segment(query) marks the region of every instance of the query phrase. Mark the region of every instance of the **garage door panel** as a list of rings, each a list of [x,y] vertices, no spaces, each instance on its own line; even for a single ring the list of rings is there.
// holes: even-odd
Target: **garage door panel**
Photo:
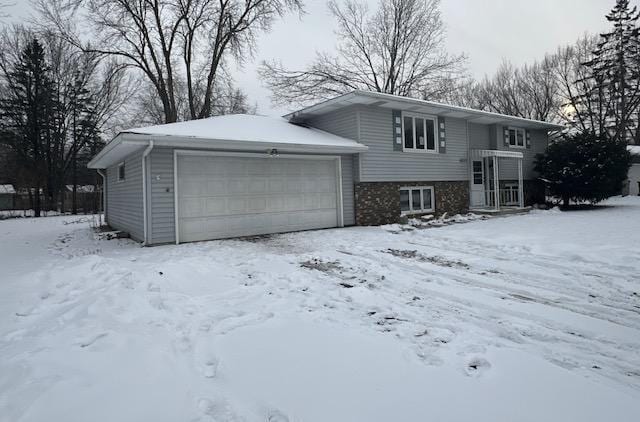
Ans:
[[[324,195],[319,195],[315,198],[317,198],[319,202],[318,204],[318,208],[322,208],[326,209],[328,208],[335,209],[337,205],[336,196],[332,194],[322,194]]]
[[[338,226],[336,160],[314,160],[310,159],[225,157],[215,156],[178,156],[178,204],[180,241],[192,241],[332,227]]]
[[[285,200],[284,195],[279,195],[275,194],[277,195],[272,195],[268,197],[267,202],[268,200],[268,209],[273,212],[277,212],[284,211],[285,209]]]
[[[267,185],[267,181],[263,176],[259,176],[259,178],[255,178],[253,177],[249,179],[248,184],[248,194],[265,194],[268,192]]]
[[[180,179],[178,185],[180,192],[186,196],[197,196],[201,195],[206,192],[207,184],[207,180],[208,179],[193,175],[188,178]]]
[[[227,194],[232,195],[236,195],[245,194],[247,191],[247,178],[243,177],[233,176],[227,180]]]
[[[335,212],[331,210],[326,211],[306,212],[298,212],[290,214],[260,214],[252,217],[248,215],[228,216],[212,218],[202,218],[192,219],[182,222],[180,228],[183,241],[194,241],[265,234],[301,230],[319,229],[335,226]],[[260,229],[256,229],[254,224],[257,220]]]
[[[225,215],[228,213],[227,208],[227,203],[226,198],[209,198],[211,197],[205,199],[205,203],[206,205],[204,209],[201,213],[197,215],[198,217],[214,215]]]
[[[268,202],[266,196],[261,197],[253,197],[249,198],[248,203],[247,211],[250,213],[261,212],[268,212]]]
[[[227,190],[226,183],[225,179],[216,178],[214,179],[210,178],[206,178],[202,184],[207,187],[203,193],[208,196],[225,195]]]
[[[202,215],[203,211],[202,212],[203,206],[203,200],[197,197],[193,198],[184,198],[183,202],[183,206],[181,208],[182,215],[187,218],[198,217]]]

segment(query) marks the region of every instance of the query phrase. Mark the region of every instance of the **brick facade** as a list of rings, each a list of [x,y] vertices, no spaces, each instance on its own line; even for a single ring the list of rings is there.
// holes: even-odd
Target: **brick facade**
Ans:
[[[394,223],[398,222],[401,216],[400,205],[400,188],[415,186],[433,186],[435,199],[435,214],[440,215],[444,213],[453,214],[463,213],[467,211],[469,206],[469,181],[455,181],[453,182],[374,182],[356,183],[355,188],[355,209],[357,225],[378,225]]]

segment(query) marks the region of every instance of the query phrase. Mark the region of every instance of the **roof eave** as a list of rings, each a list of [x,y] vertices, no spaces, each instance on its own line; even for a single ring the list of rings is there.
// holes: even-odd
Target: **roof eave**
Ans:
[[[266,155],[268,150],[275,149],[285,153],[336,154],[348,154],[359,153],[367,151],[368,147],[362,144],[346,145],[316,145],[272,142],[227,140],[210,138],[184,137],[178,137],[170,135],[158,135],[122,132],[111,142],[94,158],[89,162],[88,167],[94,169],[103,169],[111,166],[120,160],[109,159],[109,154],[124,146],[143,148],[152,138],[156,147],[167,147],[180,149],[213,150],[247,152],[257,152],[264,151]]]
[[[380,101],[384,101],[392,106],[397,104],[401,109],[401,105],[412,105],[416,107],[421,107],[434,109],[436,114],[446,117],[457,117],[466,119],[470,121],[476,120],[481,124],[519,123],[534,129],[557,130],[563,130],[564,126],[541,121],[479,110],[463,107],[437,103],[423,100],[389,94],[368,91],[357,90],[313,105],[285,115],[283,117],[290,120],[316,114],[324,114],[332,109],[344,107],[355,104],[381,106]],[[358,98],[369,98],[368,102],[359,101]]]

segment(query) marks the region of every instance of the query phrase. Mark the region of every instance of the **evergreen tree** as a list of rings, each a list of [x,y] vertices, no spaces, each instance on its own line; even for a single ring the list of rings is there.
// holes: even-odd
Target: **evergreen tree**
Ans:
[[[8,136],[4,137],[13,151],[20,167],[27,176],[19,183],[28,189],[35,215],[39,216],[42,208],[41,193],[46,184],[47,173],[46,156],[50,142],[51,110],[56,107],[52,94],[52,83],[48,66],[46,61],[44,48],[37,39],[33,38],[25,47],[21,54],[19,59],[7,76],[7,88],[3,96],[0,100],[0,115],[3,121],[3,130]]]
[[[613,140],[625,140],[629,142],[635,137],[640,136],[637,129],[638,121],[638,111],[640,103],[640,31],[638,27],[638,21],[640,14],[635,6],[630,8],[629,0],[617,0],[615,6],[605,18],[614,25],[611,32],[601,34],[599,42],[591,60],[584,63],[591,71],[589,78],[591,88],[581,100],[584,104],[588,103],[591,109],[598,112],[597,127],[591,128],[601,135],[608,134]]]
[[[631,165],[631,156],[623,140],[608,139],[597,135],[593,132],[585,132],[559,139],[550,144],[544,154],[538,154],[536,158],[535,169],[540,175],[540,179],[544,181],[553,196],[561,198],[564,206],[568,206],[572,202],[589,202],[593,204],[620,193],[627,178],[627,173]]]
[[[95,136],[95,129],[96,125],[93,121],[93,111],[92,102],[89,91],[85,87],[81,79],[79,74],[76,74],[73,83],[69,88],[70,92],[69,103],[71,110],[71,138],[69,141],[68,163],[71,168],[72,196],[72,214],[77,214],[78,205],[77,200],[78,172],[78,159],[79,155],[84,148]]]

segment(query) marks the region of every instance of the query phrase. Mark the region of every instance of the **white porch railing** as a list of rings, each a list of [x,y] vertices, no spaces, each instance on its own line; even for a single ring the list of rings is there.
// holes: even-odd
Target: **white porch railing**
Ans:
[[[519,190],[517,186],[499,189],[500,206],[519,206],[520,202],[519,199]],[[494,194],[495,190],[485,190],[485,203],[491,207],[495,207],[495,196]]]

